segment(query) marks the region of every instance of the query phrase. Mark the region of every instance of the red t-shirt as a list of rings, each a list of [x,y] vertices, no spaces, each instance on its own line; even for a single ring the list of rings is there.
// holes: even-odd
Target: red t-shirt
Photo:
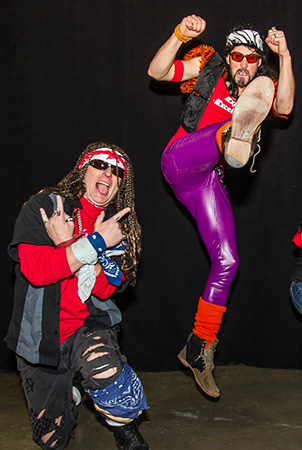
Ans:
[[[231,119],[234,108],[236,104],[236,100],[231,96],[225,85],[224,78],[221,77],[218,82],[213,92],[206,108],[198,125],[198,130],[212,124],[222,122],[226,120]],[[169,142],[168,145],[172,144],[176,140],[188,134],[183,128],[184,127],[180,126],[176,133]]]
[[[86,305],[82,303],[78,295],[77,277],[70,270],[66,254],[66,248],[61,248],[57,249],[50,246],[41,246],[22,243],[18,245],[18,251],[20,262],[22,272],[31,283],[37,286],[49,285],[60,281],[61,285],[60,318],[60,343],[63,342],[79,328],[84,324],[84,320],[90,314]],[[80,211],[81,227],[85,237],[94,231],[94,225],[95,221],[102,209],[91,203],[82,197],[80,201],[83,207]],[[102,269],[100,273],[97,277],[92,293],[101,300],[107,300],[118,288],[110,284],[107,279]],[[77,221],[75,219],[75,235],[79,232]],[[123,282],[125,278],[123,275]]]

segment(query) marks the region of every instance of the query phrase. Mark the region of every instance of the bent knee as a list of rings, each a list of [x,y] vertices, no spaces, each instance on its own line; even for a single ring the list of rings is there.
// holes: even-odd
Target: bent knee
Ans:
[[[100,338],[95,337],[94,339],[95,343],[89,345],[81,355],[81,359],[83,360],[83,366],[86,370],[83,374],[85,379],[83,383],[82,382],[84,388],[99,389],[108,386],[118,378],[122,371],[123,365],[119,351],[107,342],[103,342]]]
[[[236,273],[239,266],[239,257],[237,252],[232,252],[234,253],[229,252],[219,256],[212,264],[212,272],[214,272],[217,277],[224,279],[233,279]]]
[[[239,266],[239,257],[237,251],[235,254],[231,254],[229,258],[228,260],[227,258],[226,265],[227,267],[229,272],[231,272],[235,275],[236,272]]]

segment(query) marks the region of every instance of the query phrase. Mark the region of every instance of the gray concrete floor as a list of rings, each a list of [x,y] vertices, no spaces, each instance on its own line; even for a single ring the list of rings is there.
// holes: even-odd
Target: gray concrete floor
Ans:
[[[215,367],[215,378],[222,391],[220,401],[211,401],[204,397],[196,386],[190,371],[185,371],[162,373],[139,373],[146,392],[150,408],[140,424],[140,430],[152,450],[274,450],[302,450],[302,370],[264,369],[237,365]],[[40,448],[32,442],[30,423],[24,398],[18,376],[14,374],[0,373],[0,450],[34,450]],[[68,450],[116,450],[112,433],[94,411],[89,398],[85,397],[79,408],[78,423],[75,436],[68,445]]]

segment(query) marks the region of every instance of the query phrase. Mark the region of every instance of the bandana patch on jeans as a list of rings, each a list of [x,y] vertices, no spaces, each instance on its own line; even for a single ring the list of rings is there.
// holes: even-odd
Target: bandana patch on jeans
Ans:
[[[121,375],[112,384],[105,388],[95,390],[87,388],[85,390],[90,396],[96,405],[108,412],[113,416],[127,418],[137,418],[140,411],[149,408],[147,404],[146,398],[143,387],[140,380],[137,375],[129,365],[125,362]]]

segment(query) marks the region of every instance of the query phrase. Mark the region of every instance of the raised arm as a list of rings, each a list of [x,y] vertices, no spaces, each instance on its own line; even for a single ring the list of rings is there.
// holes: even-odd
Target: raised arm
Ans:
[[[178,25],[176,33],[174,32],[158,51],[150,63],[148,71],[149,76],[159,81],[172,81],[175,72],[174,67],[174,62],[178,51],[183,42],[185,42],[202,34],[206,27],[206,23],[205,20],[198,16],[194,15],[190,15],[182,19],[181,23]],[[188,61],[183,61],[184,65],[184,72],[182,80],[186,80],[193,77],[197,77],[199,73],[200,59],[198,56],[197,58],[193,58]]]
[[[294,105],[295,87],[295,83],[291,58],[284,32],[281,30],[276,30],[273,28],[268,31],[268,36],[265,41],[272,51],[279,55],[279,79],[274,107],[276,112],[281,115],[287,115],[291,113]]]

